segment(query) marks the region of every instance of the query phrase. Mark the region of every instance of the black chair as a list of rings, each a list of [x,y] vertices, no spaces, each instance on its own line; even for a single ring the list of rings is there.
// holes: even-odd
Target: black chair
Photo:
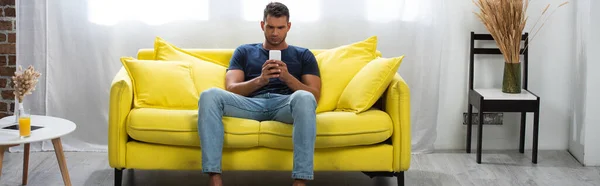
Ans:
[[[475,41],[480,40],[494,41],[493,37],[489,34],[476,34],[471,31],[469,78],[467,129],[466,153],[470,153],[471,149],[472,117],[473,107],[477,107],[479,114],[477,144],[477,155],[476,160],[479,165],[481,162],[483,122],[483,112],[521,112],[521,117],[519,153],[524,153],[524,147],[526,123],[526,112],[534,112],[533,131],[533,136],[532,163],[537,164],[538,141],[539,119],[539,114],[540,98],[527,89],[528,81],[528,47],[520,50],[523,56],[523,73],[522,92],[519,94],[510,94],[504,93],[499,89],[473,89],[474,69],[474,54],[502,54],[498,48],[475,48]],[[529,33],[525,33],[521,38],[527,47]]]

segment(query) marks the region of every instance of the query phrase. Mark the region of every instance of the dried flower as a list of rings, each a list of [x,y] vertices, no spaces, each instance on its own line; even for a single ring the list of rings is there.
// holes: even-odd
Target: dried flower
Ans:
[[[19,67],[15,74],[12,78],[13,88],[14,88],[14,92],[13,92],[19,103],[22,103],[23,99],[26,95],[30,95],[35,89],[36,84],[37,86],[38,79],[41,75],[42,74],[36,71],[35,71],[34,67],[30,65],[24,72],[23,69],[20,65]]]
[[[473,0],[480,10],[480,13],[475,13],[490,33],[494,39],[502,53],[507,63],[519,63],[521,44],[521,37],[528,18],[526,15],[530,0]],[[543,18],[551,4],[548,4],[542,11],[541,15],[533,26],[531,30],[532,31],[536,30],[528,45],[532,42],[536,35],[556,9],[549,15],[544,18],[542,25],[536,28],[539,21]],[[557,9],[569,3],[568,2],[564,2],[557,7]],[[525,46],[526,49],[529,46]]]

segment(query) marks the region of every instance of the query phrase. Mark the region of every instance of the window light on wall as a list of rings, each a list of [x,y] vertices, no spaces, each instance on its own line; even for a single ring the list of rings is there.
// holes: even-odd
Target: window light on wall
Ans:
[[[419,10],[425,10],[423,6],[428,5],[419,0],[366,0],[367,16],[367,20],[374,22],[387,22],[400,20],[409,22],[416,21],[422,12]]]
[[[102,25],[113,25],[123,21],[139,21],[151,25],[157,25],[164,24],[169,22],[185,20],[208,20],[209,16],[209,0],[171,0],[167,2],[163,0],[88,0],[88,16],[90,22]]]
[[[321,12],[319,0],[280,0],[276,1],[285,4],[290,10],[290,22],[296,21],[303,22],[310,22],[318,20]],[[242,15],[244,20],[249,21],[262,21],[263,17],[263,11],[268,3],[273,2],[273,0],[242,0]]]

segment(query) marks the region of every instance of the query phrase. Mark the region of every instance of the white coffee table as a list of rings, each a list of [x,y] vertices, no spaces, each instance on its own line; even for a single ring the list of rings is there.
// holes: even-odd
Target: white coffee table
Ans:
[[[17,146],[24,143],[23,181],[23,185],[27,185],[28,163],[29,159],[30,143],[47,140],[51,140],[53,144],[60,169],[65,185],[71,185],[61,141],[59,138],[72,132],[76,129],[75,123],[65,119],[47,116],[31,115],[31,126],[41,126],[44,127],[36,130],[32,129],[30,137],[21,139],[19,135],[19,130],[7,129],[2,128],[13,125],[15,120],[14,116],[11,116],[0,119],[0,177],[2,170],[2,162],[5,150],[13,146]]]

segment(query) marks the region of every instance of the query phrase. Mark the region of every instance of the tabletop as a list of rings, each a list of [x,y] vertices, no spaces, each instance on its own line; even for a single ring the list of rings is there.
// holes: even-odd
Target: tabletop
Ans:
[[[31,115],[31,123],[32,129],[31,134],[29,137],[21,139],[19,135],[19,130],[9,129],[4,128],[16,124],[14,116],[10,116],[0,119],[0,145],[15,145],[36,142],[40,141],[49,140],[61,137],[68,134],[72,132],[76,129],[76,125],[71,121],[61,118],[47,116],[35,115]],[[41,128],[34,130],[33,127],[36,126],[41,126]]]

